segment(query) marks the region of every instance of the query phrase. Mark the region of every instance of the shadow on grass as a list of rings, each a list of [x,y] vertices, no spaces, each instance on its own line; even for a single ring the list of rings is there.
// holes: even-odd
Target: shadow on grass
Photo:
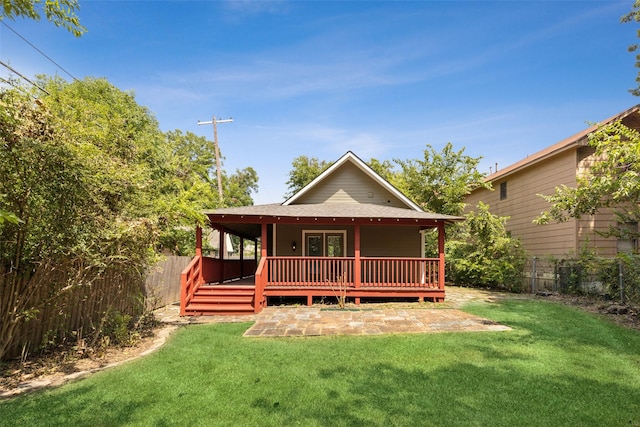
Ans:
[[[631,425],[639,420],[638,389],[568,375],[548,376],[491,366],[479,366],[468,363],[458,363],[435,370],[405,369],[386,364],[378,364],[358,370],[349,376],[347,395],[328,385],[324,399],[328,408],[315,412],[309,412],[306,416],[321,425],[367,426],[372,425],[489,425],[494,426],[555,425]],[[319,375],[329,381],[344,382],[344,372],[340,368],[320,370]],[[327,411],[331,413],[332,424],[327,422]]]
[[[469,306],[468,311],[515,328],[509,332],[422,334],[358,337],[328,337],[269,339],[246,339],[241,336],[248,324],[190,326],[175,334],[166,346],[147,358],[55,390],[0,403],[0,425],[87,426],[138,425],[321,426],[440,426],[637,425],[640,418],[640,335],[568,307],[529,301],[507,301],[488,305]]]

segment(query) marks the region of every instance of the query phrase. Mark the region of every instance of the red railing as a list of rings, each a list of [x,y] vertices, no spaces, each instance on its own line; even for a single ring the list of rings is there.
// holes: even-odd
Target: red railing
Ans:
[[[332,286],[339,282],[352,285],[354,277],[353,273],[354,269],[354,259],[343,257],[268,257],[268,286],[289,287],[303,288]]]
[[[357,282],[361,288],[387,287],[402,288],[438,288],[439,259],[411,258],[361,258],[360,279],[356,278],[354,273],[355,259],[344,257],[268,257],[268,280],[267,287],[286,287],[305,288],[332,287],[339,282],[344,286],[354,287]]]
[[[255,273],[255,282],[254,305],[254,312],[259,313],[265,305],[265,300],[264,291],[267,285],[268,267],[267,258],[261,258]]]
[[[183,316],[186,314],[186,308],[192,299],[195,293],[200,286],[205,283],[202,273],[202,257],[196,255],[181,275],[181,287],[180,310],[180,315]]]
[[[362,269],[361,288],[376,287],[417,288],[438,288],[439,259],[411,258],[362,258]]]

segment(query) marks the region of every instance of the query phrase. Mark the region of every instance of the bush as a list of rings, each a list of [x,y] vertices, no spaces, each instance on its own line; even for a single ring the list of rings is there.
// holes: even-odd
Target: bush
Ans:
[[[640,255],[620,254],[617,258],[600,260],[599,277],[603,285],[608,296],[614,299],[624,302],[640,303]]]
[[[466,221],[456,229],[447,243],[448,273],[448,280],[456,284],[470,286],[503,289],[515,292],[520,292],[524,291],[523,274],[526,255],[518,240],[511,238],[505,228],[506,218],[493,215],[489,212],[487,205],[480,203],[477,208],[478,212],[471,212],[466,217]]]

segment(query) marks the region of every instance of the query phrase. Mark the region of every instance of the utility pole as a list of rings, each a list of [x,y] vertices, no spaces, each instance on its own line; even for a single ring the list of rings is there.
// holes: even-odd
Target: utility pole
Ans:
[[[223,198],[223,191],[222,186],[220,152],[218,143],[217,132],[217,123],[226,123],[233,122],[232,118],[220,120],[213,116],[211,121],[197,122],[198,125],[213,125],[214,144],[216,163],[216,167],[217,183],[220,203],[222,204]]]

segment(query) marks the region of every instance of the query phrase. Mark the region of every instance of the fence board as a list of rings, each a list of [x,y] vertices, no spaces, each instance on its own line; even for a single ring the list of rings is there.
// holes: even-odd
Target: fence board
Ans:
[[[173,303],[180,300],[180,286],[181,274],[191,261],[193,257],[183,256],[170,256],[165,259],[155,264],[151,269],[145,281],[145,285],[147,298],[147,309],[153,309]]]

